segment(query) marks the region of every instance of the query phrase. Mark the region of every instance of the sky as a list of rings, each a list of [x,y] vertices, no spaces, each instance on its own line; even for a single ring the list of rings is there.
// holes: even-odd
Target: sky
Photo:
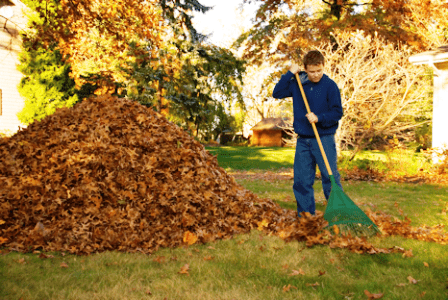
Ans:
[[[203,34],[211,34],[209,41],[218,46],[225,47],[229,47],[234,40],[241,34],[243,29],[247,29],[251,27],[251,19],[254,18],[256,9],[260,4],[245,4],[242,12],[239,7],[243,0],[199,0],[200,3],[206,6],[211,6],[214,8],[203,14],[194,12],[193,24],[198,31]]]

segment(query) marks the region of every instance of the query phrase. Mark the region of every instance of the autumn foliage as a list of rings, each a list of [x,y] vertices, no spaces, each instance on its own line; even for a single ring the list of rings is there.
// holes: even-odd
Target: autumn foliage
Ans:
[[[105,95],[88,99],[70,108],[60,108],[54,114],[32,124],[11,137],[0,139],[0,244],[14,250],[26,252],[41,249],[45,251],[67,251],[78,255],[109,250],[150,253],[161,247],[173,247],[203,243],[226,238],[255,229],[279,236],[287,241],[306,241],[307,246],[321,244],[348,249],[357,253],[376,253],[405,252],[401,248],[377,249],[363,238],[333,234],[326,230],[322,212],[297,218],[296,211],[283,209],[271,200],[261,199],[241,186],[218,165],[216,158],[207,152],[202,145],[178,127],[150,109],[133,101]],[[408,223],[395,221],[384,215],[370,213],[371,217],[385,233],[444,243],[448,243],[448,236],[440,232],[413,230]],[[425,239],[435,233],[437,238]]]

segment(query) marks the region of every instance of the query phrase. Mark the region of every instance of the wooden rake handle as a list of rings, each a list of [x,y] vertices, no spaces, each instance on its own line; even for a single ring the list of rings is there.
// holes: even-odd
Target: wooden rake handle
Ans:
[[[311,123],[312,127],[318,143],[321,152],[327,169],[329,176],[333,175],[326,155],[320,138],[315,123]],[[305,105],[308,113],[312,113],[311,112],[307,99],[300,80],[298,73],[295,74]]]

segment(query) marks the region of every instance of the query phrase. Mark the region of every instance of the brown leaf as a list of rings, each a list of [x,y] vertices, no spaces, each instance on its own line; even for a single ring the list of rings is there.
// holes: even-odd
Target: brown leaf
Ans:
[[[153,259],[153,261],[158,262],[160,264],[165,263],[166,259],[166,257],[164,256],[157,256],[157,257]]]
[[[65,262],[61,262],[60,267],[63,268],[68,268],[69,267]]]
[[[306,283],[306,286],[311,287],[319,286],[320,284],[317,282],[312,284],[310,283]]]
[[[185,264],[185,265],[181,267],[181,270],[177,273],[181,274],[184,274],[189,275],[189,264]]]
[[[322,276],[326,274],[326,271],[320,271],[319,269],[319,276]]]
[[[429,267],[429,264],[427,262],[423,262],[423,263],[425,267]]]
[[[214,259],[215,258],[211,256],[208,256],[204,257],[204,259],[205,261],[209,261]]]
[[[412,249],[410,249],[406,251],[401,255],[404,257],[413,257]]]
[[[368,291],[369,290],[364,290],[365,295],[367,296],[369,300],[372,299],[379,299],[383,297],[384,293],[379,293],[373,294]]]
[[[19,264],[26,264],[25,258],[22,258],[17,261]]]
[[[286,286],[287,285],[283,286],[283,292],[288,292],[292,289],[297,289],[297,287],[293,286],[290,284],[289,284]]]
[[[301,268],[298,270],[292,270],[292,273],[288,275],[290,276],[305,275],[305,273]]]
[[[415,279],[411,276],[408,276],[407,278],[410,283],[413,284],[417,284],[418,282],[419,281]]]
[[[339,232],[339,227],[337,225],[333,225],[333,227],[332,227],[335,234],[335,235],[339,235],[340,231]]]

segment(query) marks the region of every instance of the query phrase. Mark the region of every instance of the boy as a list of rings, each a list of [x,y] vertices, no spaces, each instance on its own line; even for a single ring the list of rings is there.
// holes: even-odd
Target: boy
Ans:
[[[273,97],[279,99],[293,96],[293,107],[294,117],[293,128],[298,135],[294,163],[294,182],[293,189],[297,204],[298,215],[305,211],[315,215],[314,183],[317,163],[322,175],[322,184],[325,197],[328,201],[331,189],[331,182],[311,124],[315,124],[336,182],[342,188],[340,181],[340,175],[337,169],[337,156],[334,136],[338,127],[338,122],[343,115],[340,92],[336,83],[323,73],[325,61],[323,56],[318,50],[312,50],[306,54],[303,61],[305,70],[299,73],[300,79],[312,112],[308,115],[295,75],[301,68],[296,64],[292,64],[288,72],[284,74],[274,88]]]

